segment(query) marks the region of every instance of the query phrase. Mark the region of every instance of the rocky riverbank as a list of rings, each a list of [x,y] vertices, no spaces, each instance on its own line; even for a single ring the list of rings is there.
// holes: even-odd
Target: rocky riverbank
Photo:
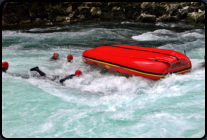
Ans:
[[[205,24],[205,2],[5,2],[5,1],[1,4],[2,10],[2,26],[14,26],[12,25],[20,26],[31,25],[36,26],[45,25],[64,24],[68,24],[80,22],[108,21],[124,21],[147,22],[173,22],[182,21],[196,23],[200,23]]]

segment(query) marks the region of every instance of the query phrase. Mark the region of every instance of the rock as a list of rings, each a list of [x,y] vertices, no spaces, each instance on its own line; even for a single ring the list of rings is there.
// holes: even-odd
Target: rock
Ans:
[[[47,18],[44,18],[43,21],[46,22],[47,22]]]
[[[100,15],[101,13],[100,7],[92,7],[90,11],[92,14],[93,15]]]
[[[196,19],[196,12],[191,12],[193,13],[188,13],[186,19],[186,21],[194,21],[195,23]]]
[[[21,24],[26,24],[31,23],[31,19],[26,19],[28,20],[23,20],[22,19]]]
[[[26,24],[31,22],[36,25],[57,21],[60,22],[64,21],[65,22],[93,21],[101,20],[112,21],[119,21],[121,20],[151,22],[160,21],[164,21],[168,22],[181,20],[185,19],[190,22],[205,23],[205,2],[48,2],[11,2],[3,2],[2,5],[2,25],[9,24],[7,25],[16,24]]]
[[[174,22],[179,21],[179,18],[176,16],[171,16],[169,13],[168,15],[166,14],[162,16],[158,18],[157,17],[157,21],[168,22]]]
[[[52,22],[48,22],[48,23],[45,24],[47,25],[53,25],[53,23]]]
[[[156,16],[155,15],[141,14],[138,18],[137,20],[139,21],[146,22],[155,22],[156,20]]]
[[[85,18],[85,16],[83,15],[78,15],[78,16],[81,20]]]
[[[67,8],[66,11],[68,13],[72,12],[72,6],[71,6]]]
[[[187,14],[188,14],[189,6],[185,6],[187,7],[183,7],[182,9],[178,9],[178,11],[177,16],[182,19],[186,18]]]
[[[151,8],[153,3],[151,2],[143,2],[141,5],[142,10],[143,9],[146,9]]]
[[[78,7],[77,6],[78,11],[82,11],[81,10],[83,7],[83,5],[82,5]]]
[[[188,14],[185,20],[189,22],[198,22],[205,23],[205,11],[199,13],[197,12],[188,13]]]
[[[200,8],[198,11],[199,12],[203,12]]]
[[[75,12],[74,10],[73,12],[69,14],[69,18],[72,18],[74,16]]]
[[[59,16],[57,16],[56,19],[57,22],[60,22],[64,20],[66,18]]]
[[[198,12],[197,17],[197,22],[200,22],[205,23],[205,11],[201,12]]]
[[[96,7],[92,7],[90,11],[92,14],[93,15],[95,15],[96,11],[95,12]]]
[[[35,25],[40,25],[44,22],[39,18],[36,18],[34,22]]]
[[[168,9],[166,11],[167,13],[165,14],[170,14],[171,16],[175,16],[178,11],[178,9],[181,9],[182,8],[180,4],[171,4],[165,8]]]
[[[102,10],[98,10],[96,14],[96,15],[100,16],[102,12],[100,11]]]
[[[116,6],[112,8],[112,11],[117,10],[117,7]]]

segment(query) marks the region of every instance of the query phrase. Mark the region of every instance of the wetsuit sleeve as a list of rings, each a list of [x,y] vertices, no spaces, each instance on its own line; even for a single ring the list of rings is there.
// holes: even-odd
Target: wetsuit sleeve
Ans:
[[[72,79],[72,77],[76,75],[73,74],[68,76],[67,76],[59,81],[61,83],[62,83],[66,80],[68,79]]]

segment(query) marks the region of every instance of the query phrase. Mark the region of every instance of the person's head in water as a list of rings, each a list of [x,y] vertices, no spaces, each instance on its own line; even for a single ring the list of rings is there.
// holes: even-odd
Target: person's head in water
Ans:
[[[2,71],[6,72],[9,66],[9,63],[5,61],[3,62],[2,63]]]
[[[75,74],[76,76],[80,76],[82,73],[80,70],[76,70]]]
[[[59,55],[56,51],[53,55],[54,60],[55,59],[58,59],[59,57]]]
[[[67,61],[70,62],[73,60],[73,57],[70,53],[67,57]]]

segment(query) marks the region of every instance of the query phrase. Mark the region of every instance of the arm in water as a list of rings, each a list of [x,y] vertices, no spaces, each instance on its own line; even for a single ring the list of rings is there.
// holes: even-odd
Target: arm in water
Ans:
[[[75,74],[70,74],[72,75],[69,75],[64,78],[58,81],[61,83],[62,83],[66,80],[68,79],[72,79],[73,76],[75,76]]]

